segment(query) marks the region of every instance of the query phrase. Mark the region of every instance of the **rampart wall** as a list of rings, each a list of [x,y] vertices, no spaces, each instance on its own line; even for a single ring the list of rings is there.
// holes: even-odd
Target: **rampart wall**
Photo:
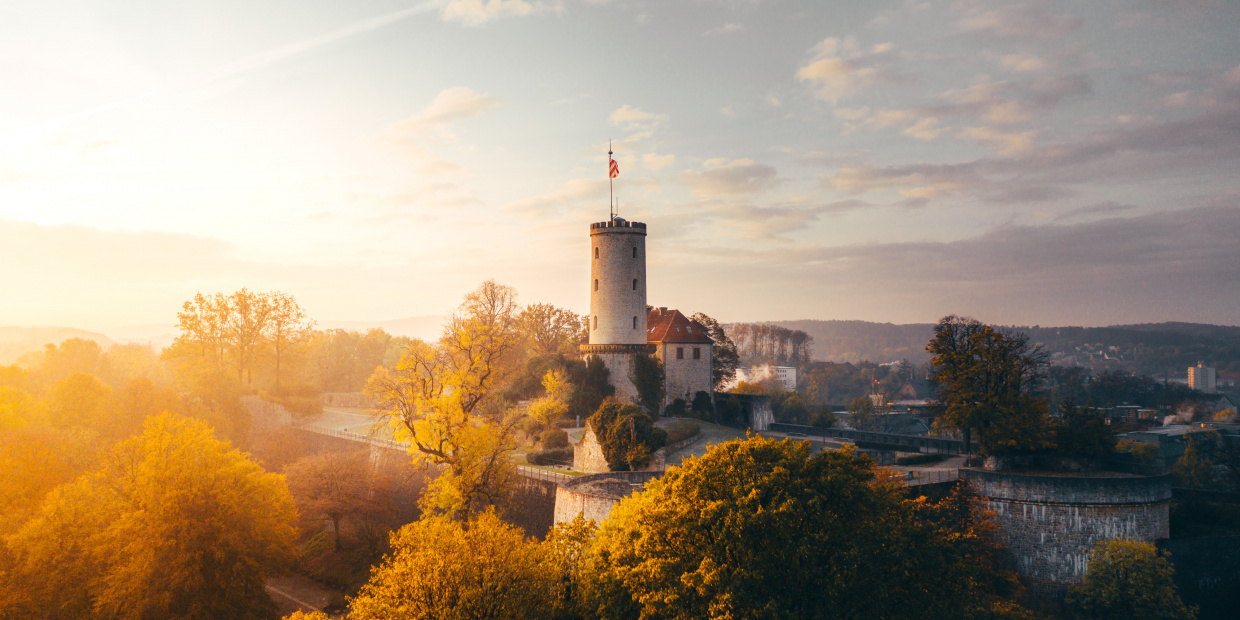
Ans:
[[[1019,572],[1037,585],[1053,592],[1081,582],[1087,567],[1090,550],[1098,541],[1121,538],[1151,542],[1169,538],[1170,476],[1094,475],[1042,475],[962,469],[961,475],[987,502],[989,509],[994,511],[1006,542],[1016,558]]]
[[[619,501],[647,483],[661,475],[660,472],[614,472],[581,476],[567,482],[560,483],[556,491],[554,523],[569,522],[576,518],[579,514],[598,523],[606,519],[612,509]]]

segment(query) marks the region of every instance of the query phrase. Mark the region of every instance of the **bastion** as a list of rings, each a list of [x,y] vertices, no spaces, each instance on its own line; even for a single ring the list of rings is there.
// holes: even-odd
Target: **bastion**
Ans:
[[[570,522],[580,514],[599,523],[606,519],[613,507],[622,499],[644,488],[645,484],[661,475],[663,471],[648,471],[644,472],[612,472],[580,476],[570,481],[562,483],[557,487],[554,515],[554,524]]]
[[[1169,538],[1169,503],[1172,496],[1170,475],[1143,476],[1109,472],[1083,473],[986,471],[978,469],[961,469],[961,475],[987,502],[1017,563],[1018,572],[1033,583],[1035,588],[1057,593],[1083,581],[1091,549],[1099,541],[1119,538],[1151,542]]]

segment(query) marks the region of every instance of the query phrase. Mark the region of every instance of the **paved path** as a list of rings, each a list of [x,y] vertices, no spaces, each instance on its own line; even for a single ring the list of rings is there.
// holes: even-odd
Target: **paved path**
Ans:
[[[310,612],[321,611],[328,603],[333,595],[338,593],[306,577],[299,575],[291,574],[269,578],[265,584],[265,588],[277,605],[278,611],[281,617],[291,614],[296,611]],[[340,618],[344,615],[333,615],[332,618]]]

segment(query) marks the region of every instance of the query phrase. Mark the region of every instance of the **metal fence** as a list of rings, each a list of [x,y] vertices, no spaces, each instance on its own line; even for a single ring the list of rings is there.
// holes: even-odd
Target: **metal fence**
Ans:
[[[913,486],[955,481],[959,479],[959,469],[927,469],[923,470],[904,470],[904,482],[905,486]]]
[[[395,450],[403,453],[407,452],[409,445],[391,439],[371,436],[310,423],[294,423],[291,427],[315,433],[332,436],[387,449]],[[559,484],[572,479],[571,475],[518,464],[517,469],[519,474],[525,477]]]

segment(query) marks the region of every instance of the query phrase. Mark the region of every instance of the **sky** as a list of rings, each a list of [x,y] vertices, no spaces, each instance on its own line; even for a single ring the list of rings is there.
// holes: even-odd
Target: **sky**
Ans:
[[[0,5],[0,325],[59,325],[98,330],[174,322],[178,307],[196,293],[283,290],[319,321],[371,321],[447,313],[487,278],[513,286],[524,303],[544,302],[588,313],[589,223],[608,218],[608,144],[621,170],[613,185],[621,217],[648,223],[648,302],[731,321],[811,319],[930,322],[947,313],[1018,325],[1103,325],[1170,320],[1240,325],[1240,4],[1229,0],[1093,1],[552,0],[107,2],[51,0]]]

